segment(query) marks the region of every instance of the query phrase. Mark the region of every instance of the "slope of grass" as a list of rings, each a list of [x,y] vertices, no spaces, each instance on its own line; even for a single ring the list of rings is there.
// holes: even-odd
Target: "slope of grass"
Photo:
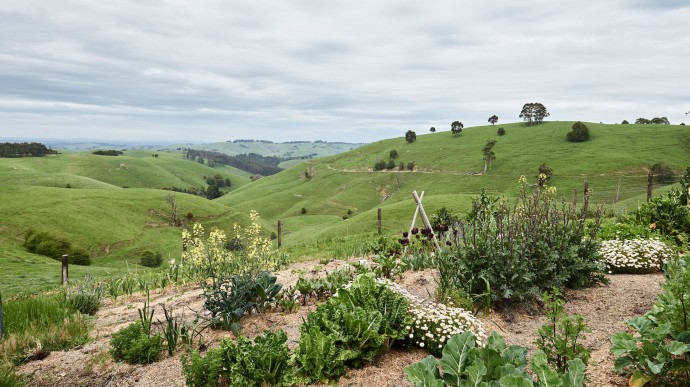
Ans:
[[[293,234],[294,244],[318,237],[375,231],[377,207],[383,208],[384,223],[389,222],[391,229],[403,230],[409,226],[414,210],[411,191],[426,191],[425,206],[428,213],[444,206],[459,212],[468,209],[472,197],[480,194],[484,188],[488,193],[514,196],[518,189],[518,178],[523,175],[533,182],[540,164],[545,163],[553,169],[554,177],[548,184],[555,186],[566,202],[572,201],[573,190],[577,190],[577,200],[581,203],[584,181],[588,181],[594,203],[604,204],[610,207],[615,203],[646,193],[647,166],[664,160],[680,172],[690,163],[690,134],[684,126],[654,125],[609,125],[589,123],[591,140],[583,143],[569,143],[564,139],[574,122],[549,122],[530,127],[522,123],[502,125],[508,134],[497,137],[498,126],[468,127],[457,138],[447,132],[419,135],[416,142],[409,144],[401,137],[369,144],[343,154],[308,161],[239,189],[217,200],[240,210],[259,209],[267,222],[285,218],[285,224],[299,216],[301,208],[307,208],[307,217],[315,216],[306,231]],[[392,148],[400,153],[395,162],[415,162],[415,171],[371,171],[376,160],[388,160]],[[496,158],[487,174],[478,174],[484,167],[481,150],[488,139],[498,139],[495,149]],[[311,166],[316,172],[312,179],[305,179],[304,170]],[[347,213],[348,208],[354,212],[348,220],[334,221]],[[285,243],[292,243],[287,237]]]

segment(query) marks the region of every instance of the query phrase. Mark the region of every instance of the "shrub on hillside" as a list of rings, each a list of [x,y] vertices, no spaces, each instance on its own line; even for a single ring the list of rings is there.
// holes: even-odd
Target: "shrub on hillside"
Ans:
[[[142,266],[144,266],[153,268],[161,266],[162,262],[162,257],[161,253],[149,250],[145,250],[141,253],[140,262]]]
[[[671,166],[665,161],[660,161],[651,166],[651,171],[654,177],[654,181],[661,184],[673,184],[675,177],[675,172]]]
[[[506,134],[506,130],[502,127],[498,129],[497,134],[500,136],[502,136]]]
[[[69,264],[79,265],[84,266],[88,266],[92,263],[90,258],[90,254],[84,249],[80,248],[72,248],[68,253],[68,260]]]
[[[578,121],[573,124],[572,129],[567,135],[567,140],[570,142],[583,142],[589,140],[589,129],[583,122]]]
[[[380,171],[385,169],[387,164],[386,161],[382,160],[377,160],[374,165],[373,170],[376,171]]]

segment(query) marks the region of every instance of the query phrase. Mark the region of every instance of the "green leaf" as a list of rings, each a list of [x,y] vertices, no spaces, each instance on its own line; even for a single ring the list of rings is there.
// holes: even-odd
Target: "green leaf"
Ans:
[[[468,378],[468,383],[463,383],[463,386],[477,387],[481,385],[483,378],[487,373],[487,369],[481,360],[475,359],[466,369],[466,374]]]
[[[421,361],[405,368],[404,372],[407,376],[408,380],[417,387],[443,387],[444,383],[442,382],[438,368],[437,369],[438,360],[429,354],[428,356]]]
[[[627,325],[633,328],[639,332],[643,337],[651,334],[653,327],[654,329],[653,322],[646,317],[635,317],[627,321]]]
[[[666,362],[656,363],[649,359],[645,359],[645,362],[647,366],[654,375],[659,374],[662,370]]]
[[[495,350],[496,352],[501,353],[506,349],[506,344],[504,338],[496,332],[492,331],[487,340],[485,347],[491,349]]]
[[[611,342],[612,344],[610,350],[613,355],[620,356],[629,352],[633,352],[637,350],[637,342],[630,333],[623,332],[616,332],[611,338]]]
[[[510,345],[502,354],[502,358],[507,362],[521,369],[527,365],[527,355],[528,351],[527,348],[517,345]]]
[[[673,341],[669,344],[665,345],[671,355],[681,355],[690,350],[690,346],[684,343],[682,343],[678,341]]]
[[[462,334],[456,335],[450,338],[444,347],[442,353],[441,365],[444,371],[444,381],[451,385],[458,385],[465,368],[467,364],[470,352],[476,346],[474,335],[470,332],[463,332]]]
[[[566,375],[564,375],[566,381],[565,385],[569,387],[580,387],[584,386],[586,365],[581,359],[577,358],[567,362],[568,366],[568,371]]]
[[[676,338],[676,340],[683,343],[690,344],[690,331],[682,331]]]
[[[533,387],[534,385],[530,379],[525,376],[515,375],[506,375],[499,380],[500,387]]]
[[[614,363],[614,368],[617,373],[621,373],[624,372],[627,367],[635,363],[635,362],[632,357],[628,356],[617,357]]]
[[[546,387],[558,387],[562,385],[562,381],[556,371],[549,367],[546,354],[541,350],[536,352],[532,358],[531,368],[538,380],[539,386]]]

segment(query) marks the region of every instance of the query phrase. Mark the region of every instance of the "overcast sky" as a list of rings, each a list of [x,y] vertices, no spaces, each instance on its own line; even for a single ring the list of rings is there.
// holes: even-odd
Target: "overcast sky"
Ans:
[[[690,0],[472,1],[445,0],[423,1],[258,0],[248,1],[198,0],[4,0],[0,2],[0,137],[67,138],[216,141],[252,138],[279,141],[320,139],[330,141],[367,142],[404,135],[408,129],[427,134],[431,126],[448,131],[453,120],[461,120],[466,126],[485,125],[489,116],[497,114],[501,123],[515,122],[525,102],[542,102],[551,114],[550,120],[578,120],[609,123],[665,116],[674,124],[690,120],[684,113],[690,111]]]

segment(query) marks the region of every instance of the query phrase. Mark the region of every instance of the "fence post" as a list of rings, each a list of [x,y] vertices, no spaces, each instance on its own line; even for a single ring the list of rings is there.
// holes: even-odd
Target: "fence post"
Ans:
[[[280,248],[282,245],[282,222],[279,220],[278,219],[277,226],[277,239],[278,247]]]
[[[647,180],[647,202],[651,201],[652,197],[653,179],[653,172],[651,169],[648,173]]]
[[[4,340],[5,334],[3,322],[3,318],[2,295],[0,291],[0,344],[4,345]]]
[[[380,208],[378,208],[378,217],[377,230],[379,235],[381,235],[382,231],[382,209]]]
[[[62,255],[62,281],[62,285],[66,285],[68,282],[68,255],[66,255],[68,254]]]

